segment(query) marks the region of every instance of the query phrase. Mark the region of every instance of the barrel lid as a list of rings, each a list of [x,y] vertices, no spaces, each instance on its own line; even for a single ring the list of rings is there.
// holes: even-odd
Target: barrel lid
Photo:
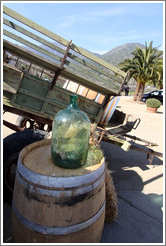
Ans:
[[[19,163],[27,169],[38,174],[55,177],[67,177],[78,176],[86,174],[95,172],[96,170],[100,169],[100,167],[104,165],[104,156],[102,159],[100,163],[97,163],[93,165],[89,165],[86,161],[86,164],[81,167],[74,169],[69,169],[61,168],[57,166],[52,162],[51,155],[51,139],[46,139],[31,144],[27,146],[20,152],[19,159]]]

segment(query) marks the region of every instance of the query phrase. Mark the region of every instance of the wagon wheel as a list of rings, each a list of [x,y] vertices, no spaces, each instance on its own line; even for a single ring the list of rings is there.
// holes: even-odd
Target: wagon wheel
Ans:
[[[36,121],[32,119],[27,118],[20,116],[19,116],[16,122],[16,126],[17,125],[23,128],[28,129],[32,129],[36,130],[37,129],[49,132],[52,130],[52,126],[47,124],[44,124],[38,121]]]
[[[25,129],[34,129],[34,125],[35,121],[28,118],[23,118],[21,122],[21,125],[20,126],[24,128],[25,126]]]
[[[4,181],[6,185],[6,186],[9,190],[9,191],[13,192],[14,186],[15,177],[16,173],[17,165],[18,155],[19,153],[17,152],[15,153],[9,157],[5,163],[4,164],[5,169],[4,176]]]
[[[49,132],[52,131],[52,126],[50,125],[41,123],[37,121],[34,121],[34,126],[35,128],[33,129],[37,129]]]
[[[4,138],[3,143],[3,195],[4,201],[9,203],[11,204],[15,179],[18,157],[19,153],[23,148],[32,143],[37,141],[42,140],[45,138],[45,134],[42,134],[37,131],[35,131],[31,129],[27,130],[25,130],[21,132],[14,133]]]

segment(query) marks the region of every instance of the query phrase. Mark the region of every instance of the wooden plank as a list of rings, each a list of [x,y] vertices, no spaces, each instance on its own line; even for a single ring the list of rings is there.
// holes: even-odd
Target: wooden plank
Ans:
[[[15,109],[19,111],[20,110],[22,112],[24,112],[24,116],[26,117],[26,113],[29,113],[27,114],[38,116],[48,120],[48,121],[51,120],[51,121],[53,120],[53,116],[46,113],[41,112],[33,109],[28,109],[30,108],[25,107],[22,105],[17,104],[10,101],[9,97],[7,97],[3,95],[3,105],[7,106],[8,107],[13,108],[15,111]]]
[[[96,107],[100,108],[102,105],[103,104],[100,104],[90,99],[80,95],[78,95],[78,98],[82,99],[80,100],[86,102],[95,106]]]
[[[22,47],[12,43],[6,40],[3,40],[3,48],[8,51],[12,54],[19,57],[20,58],[25,59],[25,60],[34,64],[38,66],[43,67],[46,69],[51,70],[49,71],[55,72],[59,67],[59,65],[58,64],[47,59],[33,52],[30,52],[26,49]]]
[[[47,105],[46,103],[46,107],[44,113],[48,115],[50,115],[51,118],[52,116],[52,120],[53,119],[57,112],[58,112],[64,108],[65,107],[61,107],[61,106],[48,103]]]
[[[8,26],[19,32],[20,32],[33,39],[49,47],[54,50],[55,50],[60,53],[63,54],[65,53],[65,50],[48,41],[47,41],[39,36],[33,33],[32,33],[29,31],[16,24],[12,22],[7,20],[8,19],[3,18],[3,23]]]
[[[19,93],[17,96],[19,99],[15,101],[17,104],[21,97],[22,103],[21,105],[27,106],[27,107],[38,110],[40,111],[42,107],[44,101],[55,106],[57,106],[61,108],[61,109],[65,107],[67,105],[66,102],[61,103],[56,101],[56,99],[52,99],[44,97],[45,96],[38,95],[38,93],[33,92],[26,89],[20,88]],[[25,99],[24,101],[24,97],[25,95]],[[19,95],[20,93],[21,95],[21,96]],[[36,103],[36,107],[35,105]],[[40,104],[40,108],[39,106]]]
[[[39,46],[32,43],[16,35],[15,34],[8,31],[4,29],[3,28],[3,33],[4,35],[9,37],[29,47],[36,50],[37,51],[46,55],[58,61],[62,60],[61,59],[61,57],[57,56],[58,55],[52,53],[49,51],[44,49]]]
[[[54,116],[58,111],[64,108],[69,104],[70,100],[70,92],[66,93],[61,93],[61,89],[60,87],[59,90],[54,89],[54,94],[53,92],[51,98],[47,98],[39,93],[29,85],[25,86],[25,82],[29,82],[25,78],[17,95],[14,102],[16,109],[20,104],[22,109],[28,108],[30,111],[33,110],[38,111],[38,112],[40,116],[40,112],[45,114]],[[89,103],[90,100],[82,97],[82,101],[80,95],[78,105],[80,109],[84,110],[93,121],[94,121],[99,109],[99,107],[98,103],[92,102],[94,103]],[[43,103],[45,103],[45,111],[40,111],[43,110]],[[66,91],[67,90],[62,90],[62,91]]]
[[[67,46],[69,42],[61,37],[52,32],[38,24],[32,21],[20,14],[19,14],[16,12],[5,6],[3,6],[3,12],[7,15],[19,21],[24,24],[41,33],[64,45]]]
[[[33,77],[30,77],[26,75],[25,75],[23,80],[22,81],[21,88],[24,89],[28,90],[30,92],[35,93],[39,96],[43,96],[44,97],[46,96],[49,89],[49,85],[44,84],[37,80],[32,78]],[[44,98],[43,99],[44,101]]]
[[[92,115],[96,117],[98,113],[99,109],[100,108],[96,107],[96,105],[91,104],[85,100],[82,100],[82,98],[80,98],[78,105],[80,109],[87,113],[89,116],[89,114]]]
[[[103,83],[96,82],[96,80],[92,80],[91,78],[85,78],[85,76],[82,76],[76,72],[71,71],[71,69],[65,68],[65,69],[61,71],[61,75],[82,85],[88,87],[88,88],[104,94],[116,95],[116,94],[118,91],[119,87],[116,87],[113,83],[111,86],[116,88],[110,88],[110,85]],[[29,51],[24,48],[14,45],[9,42],[5,40],[4,43],[4,49],[9,51],[13,54],[16,54],[22,57],[28,61],[29,60],[32,62],[36,63],[36,65],[42,66],[52,71],[56,71],[59,66],[55,63],[48,60],[32,52],[30,54]]]
[[[123,77],[127,76],[126,75],[126,73],[119,69],[107,62],[96,56],[89,52],[85,50],[80,47],[77,46],[73,44],[71,45],[71,49],[82,55],[83,55],[89,59],[93,61],[94,61],[100,65],[101,65],[106,68],[109,69],[119,75]]]
[[[49,87],[50,86],[50,82],[46,80],[43,79],[31,74],[27,73],[25,73],[24,76],[26,78],[28,78],[34,81],[36,82],[34,83],[39,83],[41,85],[45,85],[43,86]]]
[[[103,69],[101,69],[101,68],[98,64],[98,66],[93,65],[93,63],[86,61],[88,60],[82,59],[79,57],[69,52],[68,55],[68,57],[77,62],[80,63],[80,64],[92,69],[97,72],[106,76],[120,83],[120,84],[122,83],[122,79],[121,79],[117,76],[114,75]],[[68,65],[70,62],[67,60],[65,63]]]
[[[101,93],[105,95],[105,94],[116,95],[116,94],[118,91],[118,86],[114,91],[110,86],[110,85],[104,83],[98,82],[95,80],[91,80],[93,79],[86,76],[82,77],[78,73],[78,72],[70,70],[69,69],[69,68],[64,69],[66,70],[62,70],[61,75],[63,75],[65,77],[88,88]]]
[[[62,49],[52,43],[47,41],[40,37],[35,34],[34,34],[10,21],[4,18],[4,19],[3,23],[8,26],[26,35],[43,44],[63,54],[65,53],[65,50]],[[89,62],[84,59],[82,59],[73,54],[69,52],[68,57],[72,59],[89,68],[91,68],[96,71],[102,73],[102,74],[107,76],[112,79],[115,80],[120,83],[122,82],[122,80],[116,76],[113,75],[105,71],[98,66],[97,67],[93,65],[93,64]],[[64,62],[68,65],[70,62],[68,61]]]
[[[66,46],[67,46],[69,42],[52,32],[47,29],[28,19],[12,10],[5,6],[3,6],[3,12],[13,18],[36,30],[45,35],[62,44]],[[72,43],[71,48],[72,50],[76,52],[101,65],[107,68],[123,77],[127,76],[126,75],[126,73],[112,65],[98,57],[83,49],[73,44]]]
[[[102,140],[110,143],[113,144],[120,146],[124,151],[129,151],[131,146],[131,144],[125,140],[123,140],[114,136],[108,135],[106,137],[104,136]]]
[[[51,115],[53,120],[53,118],[55,114],[55,112],[57,112],[62,109],[63,109],[67,106],[66,102],[63,102],[63,104],[54,99],[54,100],[41,96],[40,96],[36,93],[34,93],[26,89],[20,88],[19,92],[14,102],[16,108],[20,108],[17,106],[21,105],[21,108],[26,111],[26,109],[27,109],[31,110],[29,112],[33,111],[38,112],[38,115],[43,116],[43,113],[47,119],[47,115]],[[45,112],[42,111],[43,104],[44,102],[51,106],[52,111],[49,112],[48,109],[48,105],[46,108]]]
[[[47,59],[32,52],[30,52],[24,48],[21,47],[13,44],[8,41],[4,40],[4,50],[6,50],[12,53],[13,54],[23,58],[26,60],[31,62],[39,66],[42,66],[47,69],[53,72],[55,72],[59,66],[58,64]],[[115,91],[111,89],[108,85],[102,84],[100,83],[96,84],[96,81],[92,81],[84,78],[85,77],[80,77],[80,76],[77,72],[77,74],[67,68],[61,71],[61,75],[68,79],[76,82],[88,88],[96,91],[101,93],[105,95],[105,94],[116,95],[116,94],[118,90]]]
[[[62,109],[62,107],[61,109],[60,106],[58,110],[58,105],[55,107],[55,105],[49,103],[46,108],[45,111],[45,113],[49,114],[50,116],[54,116],[52,115],[56,116],[55,115],[58,111]],[[95,116],[89,113],[87,113],[89,118],[90,118],[91,122],[94,122],[95,120]]]
[[[21,82],[22,76],[23,76],[23,72],[14,67],[13,67],[10,65],[6,63],[3,63],[3,90],[8,91],[15,94],[17,91]]]
[[[8,94],[7,96],[5,92],[3,95],[3,105],[8,106],[6,107],[14,108],[14,109],[23,111],[25,113],[24,116],[26,113],[30,114],[34,114],[36,116],[42,117],[49,120],[53,120],[53,116],[48,115],[50,114],[40,112],[40,111],[28,108],[29,107],[24,107],[24,106],[17,103],[13,103],[10,99],[10,97]]]
[[[68,105],[70,102],[70,95],[74,93],[70,92],[72,93],[66,93],[66,90],[64,90],[58,89],[58,91],[56,86],[55,86],[53,91],[52,92],[51,99],[55,99],[56,97],[56,101],[61,102],[59,103],[64,103],[64,102]]]
[[[10,97],[12,94],[5,92],[3,96],[3,105],[5,105],[16,109],[21,110],[28,113],[34,114],[37,116],[42,117],[49,120],[53,120],[54,117],[57,112],[67,106],[67,104],[63,105],[56,102],[52,100],[46,101],[49,102],[46,107],[44,112],[42,111],[37,110],[34,108],[30,108],[26,105],[24,104],[20,105],[20,103],[16,102],[18,103],[11,102]],[[95,116],[89,113],[88,115],[91,120],[91,122],[94,122],[95,120]],[[21,98],[19,98],[19,101],[24,98],[25,100],[24,96],[25,94],[25,90],[23,91],[24,95],[22,94]],[[27,98],[29,95],[30,94],[27,94]],[[33,101],[33,98],[30,99]]]
[[[41,112],[44,112],[45,111],[48,104],[48,102],[46,101],[44,101],[41,109]],[[46,98],[50,98],[52,94],[52,90],[48,90],[46,96]]]
[[[13,108],[15,111],[15,109],[19,111],[20,109],[20,112],[24,112],[24,117],[29,117],[25,115],[27,114],[26,113],[30,115],[33,115],[41,117],[44,119],[49,120],[47,121],[51,120],[51,121],[53,120],[53,116],[46,113],[41,112],[33,109],[30,109],[26,107],[20,105],[12,102],[7,99],[9,98],[4,98],[3,96],[3,105],[7,106],[8,107]]]
[[[20,89],[20,91],[15,99],[15,104],[18,104],[22,106],[20,107],[26,107],[30,109],[37,110],[35,111],[40,111],[43,101],[39,99],[39,97],[34,96],[34,94],[28,92],[22,89]]]
[[[3,82],[3,90],[6,91],[10,92],[14,94],[18,91],[12,87],[5,82]]]
[[[85,76],[88,80],[92,80],[96,82],[94,83],[98,83],[104,85],[102,86],[106,85],[112,89],[116,91],[119,91],[120,85],[119,87],[119,82],[118,84],[113,81],[109,78],[104,76],[97,75],[92,69],[88,69],[88,68],[84,66],[84,67],[79,66],[76,64],[70,62],[67,67],[66,65],[65,68],[72,69],[73,72],[79,74],[85,78]]]
[[[96,117],[100,108],[101,104],[99,107],[98,103],[94,102],[94,103],[90,100],[81,96],[79,96],[78,105],[79,108],[88,114],[92,115]],[[65,102],[68,106],[70,102],[70,95],[74,93],[66,93],[66,90],[64,90],[60,88],[55,87],[53,92],[51,96],[51,98],[55,100],[55,97],[57,102],[63,103]]]
[[[13,93],[7,91],[3,91],[3,105],[5,101],[5,103],[9,103],[13,95]]]

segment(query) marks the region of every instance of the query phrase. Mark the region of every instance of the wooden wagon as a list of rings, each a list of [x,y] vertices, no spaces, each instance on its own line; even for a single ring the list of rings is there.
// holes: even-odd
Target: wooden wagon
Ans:
[[[10,122],[4,121],[5,125],[18,132],[26,129],[28,124],[30,129],[51,130],[52,121],[55,114],[69,104],[70,94],[75,93],[79,95],[78,104],[79,108],[87,113],[92,123],[96,125],[96,129],[100,134],[100,138],[111,143],[116,143],[126,150],[134,147],[128,141],[118,136],[124,135],[132,129],[137,127],[139,123],[139,119],[135,119],[130,122],[125,114],[120,115],[116,108],[117,101],[121,91],[123,83],[128,80],[128,75],[123,71],[92,54],[86,50],[75,45],[72,41],[68,41],[10,9],[5,6],[3,7],[4,19],[4,25],[3,56],[4,60],[3,67],[3,108],[4,112],[11,112],[19,115],[22,117],[19,125],[15,125]],[[18,152],[27,144],[40,139],[41,137],[34,138],[28,134],[26,135],[24,130],[22,143],[20,134],[17,134],[4,140],[4,149],[7,153],[7,156],[4,152],[4,161],[5,165],[4,174],[5,186],[12,191],[14,176],[11,169],[12,163],[16,162],[18,156]],[[107,131],[104,126],[114,122],[114,130]],[[15,144],[15,149],[10,145],[15,137],[14,143],[21,142],[19,146]],[[148,149],[145,153],[154,155],[154,151]],[[115,125],[118,126],[115,130]]]

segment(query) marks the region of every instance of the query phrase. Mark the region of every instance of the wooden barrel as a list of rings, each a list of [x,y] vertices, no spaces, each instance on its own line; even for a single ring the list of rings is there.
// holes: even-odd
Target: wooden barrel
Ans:
[[[89,166],[88,163],[81,167],[76,169],[64,169],[57,166],[51,161],[51,140],[47,139],[29,145],[20,152],[18,163],[13,196],[12,213],[12,229],[14,242],[19,243],[99,243],[101,238],[104,223],[105,213],[105,167],[104,158],[100,161],[102,162]]]

